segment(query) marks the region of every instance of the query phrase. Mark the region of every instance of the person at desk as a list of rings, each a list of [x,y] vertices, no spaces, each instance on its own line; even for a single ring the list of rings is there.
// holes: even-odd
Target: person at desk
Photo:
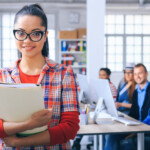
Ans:
[[[124,76],[120,81],[118,85],[117,90],[120,91],[120,89],[125,82],[124,80]],[[133,68],[135,64],[136,63],[127,63],[126,66],[126,68],[133,69]]]
[[[131,107],[129,115],[134,118],[149,125],[150,125],[149,116],[148,112],[150,108],[150,84],[148,80],[147,81],[148,73],[146,68],[143,64],[139,63],[140,64],[135,65],[134,70],[134,77],[135,81],[137,84],[137,89],[135,90],[133,94],[132,107]],[[120,134],[118,135],[107,135],[106,137],[105,150],[119,150],[120,148],[120,141],[126,137],[130,137],[130,135],[126,134]],[[147,150],[150,148],[146,148]]]
[[[111,72],[109,68],[101,68],[99,71],[99,79],[108,79],[110,87],[113,97],[114,101],[116,101],[117,94],[117,90],[115,86],[110,80],[110,78]]]
[[[132,103],[132,99],[133,93],[134,92],[136,83],[135,83],[134,79],[133,70],[134,66],[126,66],[124,70],[124,79],[125,83],[123,84],[118,92],[117,97],[117,99],[115,103],[116,104],[116,108],[120,111],[126,114],[130,114],[129,113]]]
[[[133,101],[131,109],[129,115],[134,118],[138,120],[143,121],[143,119],[146,124],[145,120],[144,120],[148,114],[148,111],[150,107],[150,84],[148,80],[147,81],[148,75],[148,73],[146,67],[142,64],[140,63],[138,64],[134,67],[134,78],[137,84],[137,88],[134,93],[133,96]]]
[[[48,41],[47,37],[48,33],[47,28],[47,18],[42,8],[37,4],[30,4],[32,5],[27,5],[17,12],[14,22],[14,29],[13,31],[17,48],[21,54],[21,58],[17,60],[14,67],[8,68],[4,68],[0,70],[0,82],[9,83],[30,83],[41,84],[43,92],[44,98],[45,109],[34,114],[32,116],[29,120],[22,122],[6,122],[0,119],[0,138],[2,138],[3,143],[0,147],[0,149],[6,150],[5,149],[13,150],[21,149],[19,150],[27,149],[29,150],[38,149],[42,150],[47,149],[53,149],[58,150],[63,149],[70,150],[71,148],[69,140],[74,138],[79,128],[79,108],[77,90],[77,85],[74,74],[71,67],[67,67],[63,65],[60,65],[51,60],[48,59]],[[16,136],[16,133],[42,126],[48,125],[48,130],[37,134],[26,137],[22,137],[20,138]]]

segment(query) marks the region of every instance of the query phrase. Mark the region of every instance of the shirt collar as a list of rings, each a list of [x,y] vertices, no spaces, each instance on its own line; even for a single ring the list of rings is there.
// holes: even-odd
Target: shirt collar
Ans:
[[[148,80],[142,90],[141,89],[139,85],[137,87],[137,91],[139,92],[146,91],[149,84],[149,82]]]
[[[52,60],[51,60],[47,57],[45,57],[45,61],[46,63],[43,68],[42,71],[43,72],[44,72],[49,69],[51,69],[49,68],[53,69],[59,64],[57,63]],[[18,65],[21,60],[21,59],[22,58],[18,59],[12,68],[10,69],[11,75],[13,78],[18,78],[19,76],[19,74]]]

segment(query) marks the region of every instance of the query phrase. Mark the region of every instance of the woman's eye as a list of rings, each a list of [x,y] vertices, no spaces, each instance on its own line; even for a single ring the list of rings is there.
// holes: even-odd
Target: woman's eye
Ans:
[[[26,34],[22,31],[17,31],[17,34],[20,36],[24,36]]]
[[[30,35],[35,36],[40,36],[42,34],[38,32],[34,32]]]

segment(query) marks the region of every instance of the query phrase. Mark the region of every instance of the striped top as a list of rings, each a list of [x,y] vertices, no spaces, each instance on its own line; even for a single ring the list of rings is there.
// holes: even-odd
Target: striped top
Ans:
[[[115,86],[112,82],[109,82],[110,87],[114,101],[116,101],[117,94],[117,90]]]

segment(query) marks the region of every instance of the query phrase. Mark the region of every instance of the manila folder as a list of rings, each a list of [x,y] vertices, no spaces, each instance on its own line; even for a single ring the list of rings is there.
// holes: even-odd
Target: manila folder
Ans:
[[[4,121],[13,122],[20,122],[28,120],[31,116],[34,113],[40,110],[44,109],[44,103],[41,86],[37,86],[38,85],[32,84],[36,86],[31,87],[26,86],[24,87],[16,87],[4,86],[0,85],[0,118],[4,120]],[[47,129],[47,126],[45,126],[41,127],[35,128],[31,130],[27,130],[18,134],[25,136],[30,135],[41,132]],[[20,86],[26,84],[17,84]]]

